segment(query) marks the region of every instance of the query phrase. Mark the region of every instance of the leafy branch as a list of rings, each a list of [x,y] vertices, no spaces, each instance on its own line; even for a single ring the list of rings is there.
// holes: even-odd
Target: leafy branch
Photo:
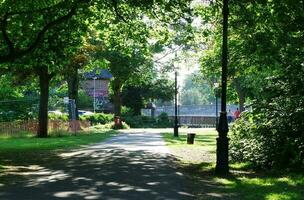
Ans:
[[[44,25],[44,26],[37,34],[35,38],[32,43],[27,46],[26,48],[20,49],[16,49],[14,44],[9,37],[7,28],[8,20],[9,16],[16,15],[27,14],[31,12],[29,11],[17,12],[13,13],[13,12],[8,13],[1,17],[1,32],[3,36],[4,41],[8,48],[7,54],[1,55],[0,56],[0,63],[3,63],[12,62],[17,59],[22,57],[27,54],[28,54],[37,48],[39,44],[43,41],[44,36],[47,31],[55,26],[64,22],[68,20],[74,15],[76,14],[76,11],[80,3],[87,3],[90,1],[88,0],[78,0],[73,3],[67,14],[57,18],[50,22]],[[41,9],[35,11],[40,12],[41,12],[51,8],[44,8],[46,9]]]

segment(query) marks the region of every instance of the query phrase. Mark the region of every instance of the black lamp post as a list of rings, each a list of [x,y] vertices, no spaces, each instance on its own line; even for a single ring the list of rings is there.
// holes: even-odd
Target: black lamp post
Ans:
[[[227,119],[226,104],[227,82],[227,77],[228,55],[228,46],[227,42],[228,38],[228,17],[229,13],[228,0],[223,0],[223,8],[222,12],[223,16],[223,30],[222,57],[222,84],[221,97],[222,101],[221,106],[221,110],[218,128],[217,130],[219,134],[219,136],[217,139],[217,144],[216,157],[217,155],[216,164],[216,168],[215,170],[217,174],[224,175],[229,173],[228,152],[229,138],[228,140],[227,134],[229,130],[228,127]]]
[[[176,115],[178,115],[177,111],[178,113],[177,97],[178,90],[177,89],[177,71],[175,71],[175,111],[174,126],[174,136],[177,137],[178,137],[178,116]]]

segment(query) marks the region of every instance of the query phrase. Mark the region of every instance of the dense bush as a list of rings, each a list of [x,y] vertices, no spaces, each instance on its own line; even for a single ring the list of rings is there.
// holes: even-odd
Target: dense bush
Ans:
[[[303,130],[289,127],[287,124],[290,119],[286,119],[285,117],[291,117],[294,113],[285,116],[284,113],[277,113],[274,119],[269,119],[275,115],[275,113],[269,116],[267,112],[265,113],[243,113],[241,118],[235,122],[230,131],[230,156],[233,161],[247,162],[251,162],[257,167],[265,168],[276,167],[299,167],[304,165],[304,137]]]
[[[69,119],[68,114],[61,114],[49,113],[48,116],[49,120],[55,120],[68,121]]]
[[[110,122],[114,122],[114,115],[112,114],[96,113],[91,115],[86,115],[80,116],[80,120],[86,120],[91,122],[91,125],[104,124],[106,124]]]
[[[110,122],[106,124],[99,124],[92,127],[92,129],[98,129],[96,130],[101,129],[115,129],[115,125],[114,122]],[[130,127],[127,123],[123,122],[122,123],[122,129],[129,129]]]
[[[157,118],[157,124],[159,128],[168,128],[172,127],[173,123],[169,118],[167,113],[161,113]]]
[[[127,115],[123,116],[122,120],[129,124],[131,128],[168,128],[172,127],[172,123],[167,114],[166,113],[162,113],[162,114],[155,118],[152,118],[148,116],[135,116]]]

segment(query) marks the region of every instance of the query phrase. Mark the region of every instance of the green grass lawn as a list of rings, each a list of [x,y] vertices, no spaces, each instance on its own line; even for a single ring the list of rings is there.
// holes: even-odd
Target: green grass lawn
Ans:
[[[188,145],[187,142],[187,137],[186,133],[184,129],[181,129],[181,131],[178,138],[174,137],[173,134],[166,133],[163,135],[167,144],[168,144],[170,149],[172,153],[182,161],[188,163],[212,162],[215,162],[215,155],[216,147],[215,149],[216,141],[216,137],[217,137],[215,133],[212,129],[205,129],[204,132],[196,132],[195,140],[193,145]]]
[[[187,137],[186,132],[181,132],[179,135],[179,137],[174,137],[173,134],[166,133],[164,136],[166,142],[170,147],[171,148],[179,148],[183,147],[192,148],[202,148],[205,150],[209,153],[215,153],[216,147],[215,149],[216,143],[216,139],[217,135],[215,131],[211,129],[207,129],[202,132],[196,132],[195,140],[193,145],[188,145],[187,142]]]
[[[17,151],[19,152],[30,151],[53,150],[60,150],[74,148],[82,146],[80,145],[85,145],[101,141],[113,135],[116,132],[112,130],[97,130],[99,131],[81,132],[74,134],[76,135],[64,133],[60,135],[52,135],[47,138],[39,138],[32,136],[28,135],[21,137],[0,137],[0,154],[3,152],[13,152]]]
[[[174,155],[181,159],[182,163],[182,168],[193,178],[196,183],[198,196],[199,199],[233,199],[256,200],[262,199],[269,200],[297,200],[304,199],[304,172],[289,172],[286,170],[278,171],[280,170],[254,170],[249,163],[238,163],[230,164],[230,175],[223,177],[218,177],[214,175],[216,142],[217,133],[209,129],[197,132],[194,145],[186,145],[186,133],[181,133],[179,138],[172,137],[172,134],[164,134],[165,141]],[[190,159],[196,157],[192,154],[199,154],[210,155],[208,156],[200,156],[199,159]],[[207,161],[206,158],[212,158]]]

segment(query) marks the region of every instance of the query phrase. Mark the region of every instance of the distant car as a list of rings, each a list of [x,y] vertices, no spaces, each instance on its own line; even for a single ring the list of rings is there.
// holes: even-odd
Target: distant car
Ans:
[[[89,111],[82,110],[78,110],[78,112],[79,116],[84,115],[90,115],[95,114],[93,112]]]

